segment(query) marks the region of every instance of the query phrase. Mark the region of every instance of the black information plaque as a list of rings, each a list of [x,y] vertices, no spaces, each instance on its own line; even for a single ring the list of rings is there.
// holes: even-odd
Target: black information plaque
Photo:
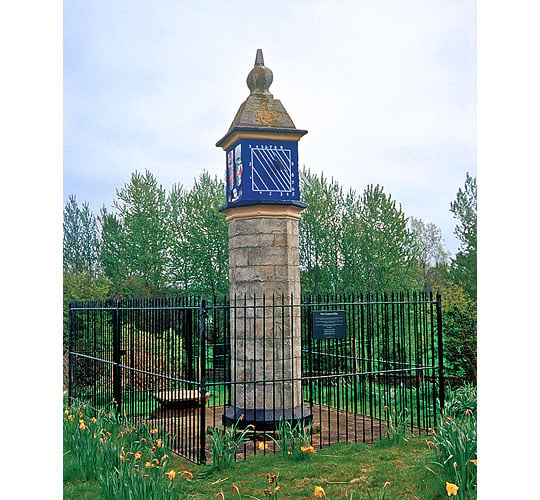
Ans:
[[[345,311],[312,311],[312,322],[313,328],[312,333],[314,339],[342,339],[346,337],[346,318]]]

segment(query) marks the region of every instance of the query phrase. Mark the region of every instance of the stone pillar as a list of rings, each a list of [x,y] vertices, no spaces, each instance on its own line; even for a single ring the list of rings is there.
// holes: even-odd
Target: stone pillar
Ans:
[[[231,405],[224,411],[223,420],[225,424],[233,424],[243,415],[243,425],[254,424],[257,429],[266,430],[275,428],[281,419],[292,421],[311,420],[309,409],[303,406],[301,379],[301,327],[298,225],[301,211],[306,205],[300,201],[298,162],[298,140],[308,132],[296,128],[282,104],[268,90],[273,78],[271,70],[265,66],[261,49],[257,53],[254,67],[246,79],[251,94],[240,107],[226,135],[216,144],[226,151],[227,200],[221,210],[226,216],[229,231],[231,362]]]
[[[232,404],[225,414],[226,423],[237,420],[242,414],[247,423],[254,423],[257,428],[273,428],[280,419],[296,420],[308,417],[309,410],[303,408],[301,380],[301,334],[298,223],[300,215],[298,207],[272,205],[226,210],[229,232],[231,323],[232,380],[237,383],[232,388]]]

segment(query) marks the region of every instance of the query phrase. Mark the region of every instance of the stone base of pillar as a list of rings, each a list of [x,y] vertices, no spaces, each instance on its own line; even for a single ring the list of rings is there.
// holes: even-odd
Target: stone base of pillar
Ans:
[[[300,422],[307,425],[313,421],[313,417],[309,408],[301,406],[293,409],[246,409],[233,406],[227,408],[222,416],[223,425],[230,426],[234,424],[242,417],[242,419],[239,423],[239,428],[244,428],[252,424],[256,430],[265,431],[271,431],[277,429],[281,420],[288,420],[293,427]]]

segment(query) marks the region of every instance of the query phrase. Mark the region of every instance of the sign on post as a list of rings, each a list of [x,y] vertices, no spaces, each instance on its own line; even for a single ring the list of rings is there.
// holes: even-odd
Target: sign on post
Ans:
[[[342,339],[346,337],[346,318],[345,311],[312,311],[312,322],[313,328],[312,330],[313,338],[321,340],[326,339]]]

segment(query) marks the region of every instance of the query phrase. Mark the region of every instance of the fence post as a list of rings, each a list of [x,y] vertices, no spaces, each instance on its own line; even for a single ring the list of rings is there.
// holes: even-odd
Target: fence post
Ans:
[[[206,306],[206,300],[203,295],[201,298],[200,313],[200,335],[199,340],[200,358],[200,406],[201,410],[200,417],[199,439],[200,453],[200,461],[202,464],[206,463],[206,392],[207,394],[206,385],[206,318],[208,313]]]
[[[312,333],[313,329],[312,318],[312,297],[310,293],[308,296],[307,319],[307,332],[308,364],[308,368],[309,384],[308,388],[309,392],[309,401],[310,411],[313,415],[313,406],[314,402],[313,393],[313,378],[314,374],[313,357],[313,352]]]
[[[70,402],[73,396],[73,359],[72,355],[73,347],[73,331],[72,308],[72,303],[71,300],[68,304],[68,402]]]
[[[445,390],[444,386],[443,345],[442,317],[442,305],[441,294],[438,290],[436,298],[437,324],[438,346],[438,373],[439,395],[440,410],[442,411],[444,407],[444,397]]]
[[[121,348],[120,341],[121,343],[120,330],[120,318],[119,299],[116,299],[116,308],[112,311],[113,317],[113,386],[113,396],[115,403],[116,401],[118,415],[121,411],[122,396],[121,371],[120,365],[121,361]]]

